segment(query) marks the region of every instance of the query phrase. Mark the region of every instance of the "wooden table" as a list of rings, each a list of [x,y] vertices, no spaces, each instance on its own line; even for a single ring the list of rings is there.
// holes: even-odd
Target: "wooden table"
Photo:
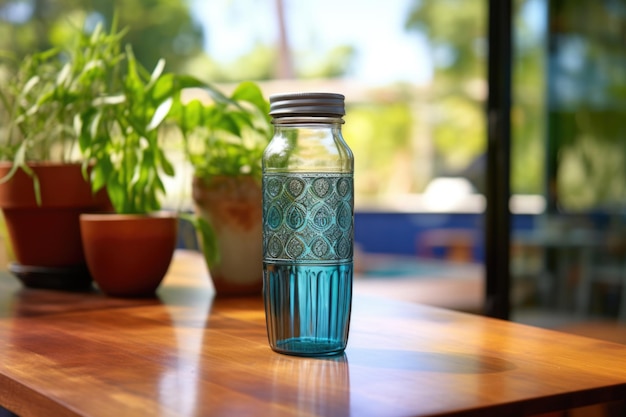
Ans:
[[[350,339],[345,355],[320,359],[289,357],[272,352],[268,346],[261,298],[237,299],[215,299],[204,264],[196,254],[180,251],[155,300],[130,300],[107,298],[97,293],[80,294],[24,289],[10,276],[0,276],[0,405],[24,416],[198,416],[217,415],[382,416],[461,415],[502,416],[529,415],[626,398],[626,346],[422,305],[390,300],[361,293],[356,282]]]

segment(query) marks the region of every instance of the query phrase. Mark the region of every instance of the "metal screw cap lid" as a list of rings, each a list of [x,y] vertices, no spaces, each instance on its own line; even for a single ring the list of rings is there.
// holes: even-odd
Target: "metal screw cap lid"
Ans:
[[[344,95],[335,93],[305,92],[307,93],[290,93],[278,94],[270,96],[270,115],[275,118],[279,117],[300,116],[343,117],[345,113]]]

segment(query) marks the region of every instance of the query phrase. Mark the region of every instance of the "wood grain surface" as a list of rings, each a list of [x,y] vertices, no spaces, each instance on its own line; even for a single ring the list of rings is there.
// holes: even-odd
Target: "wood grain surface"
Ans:
[[[105,297],[97,292],[87,294],[23,289],[11,275],[0,275],[0,405],[24,417],[33,416],[281,416],[403,416],[456,415],[507,416],[530,415],[626,398],[626,346],[413,303],[391,300],[361,292],[356,280],[349,345],[344,355],[320,359],[292,357],[274,353],[268,346],[261,298],[215,298],[206,267],[197,253],[179,251],[156,299],[130,300]]]

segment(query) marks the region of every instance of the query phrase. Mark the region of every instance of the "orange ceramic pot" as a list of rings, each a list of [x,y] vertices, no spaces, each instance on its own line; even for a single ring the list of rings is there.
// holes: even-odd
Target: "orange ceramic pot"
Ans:
[[[92,214],[84,214],[80,216],[80,227],[87,264],[91,275],[101,291],[109,296],[128,297],[139,297],[154,296],[155,292],[168,270],[176,244],[178,224],[177,216],[170,213],[159,213],[148,215]]]
[[[193,197],[197,214],[207,221],[213,228],[217,237],[217,245],[219,253],[218,263],[207,265],[215,288],[217,296],[248,295],[262,294],[262,193],[260,183],[251,176],[216,176],[207,181],[196,177],[193,181]]]
[[[17,264],[11,266],[11,270],[28,286],[41,288],[76,289],[91,286],[91,279],[87,272],[80,234],[79,214],[89,212],[101,212],[111,210],[111,206],[105,191],[93,193],[89,182],[84,179],[80,164],[29,163],[39,182],[41,205],[37,204],[33,179],[19,168],[8,181],[0,184],[0,207],[3,211],[6,227]],[[11,168],[11,163],[0,163],[0,178],[6,177]]]

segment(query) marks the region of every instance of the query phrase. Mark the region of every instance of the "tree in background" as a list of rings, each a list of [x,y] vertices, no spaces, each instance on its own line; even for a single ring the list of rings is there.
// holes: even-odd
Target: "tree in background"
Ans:
[[[546,20],[531,23],[531,19],[545,19],[541,16],[528,15],[532,7],[543,7],[542,0],[519,0],[514,3],[516,12],[514,16],[514,41],[513,62],[511,124],[512,133],[511,154],[511,189],[513,193],[524,194],[545,194],[546,117],[545,42]]]
[[[487,15],[486,0],[414,0],[406,22],[406,30],[424,33],[429,40],[435,71],[433,90],[431,97],[434,114],[432,132],[435,149],[435,171],[442,175],[459,174],[468,177],[481,192],[483,188],[485,167],[482,156],[486,148],[486,131],[485,104],[487,89],[486,83],[487,33],[486,21]],[[512,111],[512,192],[517,193],[541,193],[543,188],[543,148],[544,126],[542,114],[543,110],[543,40],[537,37],[529,28],[527,17],[522,11],[534,0],[516,0],[515,5],[514,99]]]
[[[86,29],[94,28],[98,21],[110,26],[115,11],[118,16],[118,27],[129,28],[125,40],[133,46],[135,54],[139,62],[148,68],[153,68],[160,57],[165,58],[169,69],[175,72],[183,68],[188,61],[202,53],[202,28],[192,17],[189,6],[186,2],[178,0],[0,0],[0,49],[12,51],[18,59],[35,50],[41,50],[66,43],[72,33],[71,26],[81,26],[86,25]]]
[[[456,84],[460,80],[484,79],[486,70],[484,63],[486,56],[486,2],[482,0],[414,0],[405,24],[406,29],[410,31],[419,31],[426,35],[430,43],[436,78],[448,80]]]
[[[486,56],[486,12],[484,0],[415,0],[409,12],[405,26],[407,30],[424,33],[429,42],[434,70],[434,79],[430,98],[433,107],[430,127],[435,149],[433,165],[435,176],[461,174],[466,167],[484,152],[486,138],[484,116]],[[482,188],[482,174],[475,178],[470,178],[478,189]]]
[[[625,1],[599,2],[590,0],[575,2],[560,0],[549,1],[549,79],[548,90],[550,99],[548,110],[549,139],[548,178],[550,185],[549,208],[554,211],[561,209],[572,210],[583,210],[593,208],[609,209],[624,214],[626,209],[626,113],[626,50],[624,46],[624,35],[626,31],[626,5]]]

